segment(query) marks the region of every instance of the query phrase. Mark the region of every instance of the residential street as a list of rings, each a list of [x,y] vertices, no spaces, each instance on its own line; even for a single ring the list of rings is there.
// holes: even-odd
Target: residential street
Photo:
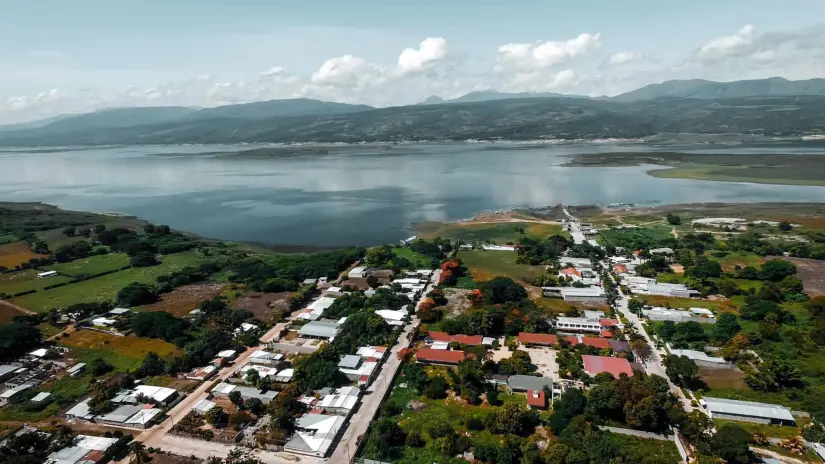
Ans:
[[[586,238],[581,231],[580,223],[578,219],[571,215],[566,207],[563,206],[562,209],[565,215],[569,218],[570,222],[570,233],[572,237],[575,244],[581,244],[586,242]]]

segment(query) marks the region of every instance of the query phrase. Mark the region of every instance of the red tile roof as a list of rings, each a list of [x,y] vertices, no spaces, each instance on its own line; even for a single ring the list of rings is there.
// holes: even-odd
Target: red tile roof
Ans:
[[[470,346],[481,345],[483,341],[483,336],[479,335],[467,335],[461,334],[451,335],[444,332],[430,331],[428,334],[428,338],[436,341],[445,342],[456,342]]]
[[[613,337],[613,333],[609,330],[602,330],[600,333],[601,337],[606,338],[611,338]]]
[[[573,268],[565,268],[560,271],[561,274],[579,277],[582,277],[582,274],[577,269]]]
[[[614,266],[614,271],[619,274],[628,272],[628,269],[626,265],[622,264],[618,264]]]
[[[581,343],[586,346],[594,347],[599,349],[610,348],[609,340],[604,338],[588,337],[582,337]]]
[[[600,319],[600,325],[605,328],[609,327],[613,327],[617,325],[617,321],[614,319]]]
[[[633,376],[633,371],[630,364],[627,359],[621,358],[606,357],[600,356],[584,355],[582,357],[584,365],[584,370],[589,374],[594,376],[603,372],[609,372],[617,379],[623,372],[629,376]]]
[[[544,391],[538,390],[527,390],[526,394],[527,398],[527,404],[530,406],[542,408],[546,408],[547,404],[546,395]]]
[[[458,350],[454,351],[440,350],[425,348],[416,349],[415,356],[418,362],[426,362],[450,364],[459,364],[465,357],[464,352]]]
[[[525,332],[520,332],[518,338],[520,343],[526,344],[530,343],[531,344],[544,345],[549,346],[558,344],[558,338],[556,335],[546,334],[531,333]]]

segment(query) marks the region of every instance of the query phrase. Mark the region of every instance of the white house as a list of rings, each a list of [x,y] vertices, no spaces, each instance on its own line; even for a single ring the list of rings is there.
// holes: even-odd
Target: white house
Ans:
[[[37,278],[46,278],[50,277],[57,276],[57,271],[45,271],[37,273]]]
[[[348,276],[351,278],[365,278],[369,275],[370,267],[360,266],[356,267],[349,271]]]

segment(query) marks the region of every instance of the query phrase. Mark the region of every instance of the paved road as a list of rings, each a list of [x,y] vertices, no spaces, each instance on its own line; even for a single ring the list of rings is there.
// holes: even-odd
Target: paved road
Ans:
[[[358,447],[358,438],[366,433],[370,423],[375,416],[383,400],[389,391],[396,374],[401,364],[397,354],[402,348],[408,348],[411,344],[409,336],[421,322],[414,316],[411,323],[405,327],[396,344],[392,349],[375,382],[367,389],[367,393],[363,397],[359,409],[351,419],[338,445],[329,459],[330,463],[344,463],[351,462]],[[437,270],[431,278],[430,283],[423,293],[418,305],[425,300],[424,296],[439,282],[441,270]]]
[[[572,237],[575,244],[581,244],[586,242],[586,237],[581,231],[580,224],[577,218],[576,218],[570,214],[567,208],[563,206],[562,209],[565,215],[568,217],[570,226],[570,233]]]

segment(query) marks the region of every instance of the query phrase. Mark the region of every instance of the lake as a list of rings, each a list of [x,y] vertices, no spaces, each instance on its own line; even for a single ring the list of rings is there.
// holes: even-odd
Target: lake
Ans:
[[[80,149],[0,152],[0,201],[40,201],[75,210],[124,213],[212,238],[280,245],[332,246],[389,243],[410,236],[410,224],[422,221],[446,221],[471,217],[483,211],[560,204],[578,205],[619,203],[660,204],[708,202],[825,201],[825,188],[732,183],[656,178],[644,174],[648,167],[573,168],[560,166],[571,153],[664,150],[637,143],[583,143],[524,147],[513,145],[467,144],[324,147],[318,155],[260,151],[261,146],[139,146]],[[753,152],[741,147],[710,149],[704,146],[678,150],[727,153]],[[805,153],[825,152],[821,149],[805,149]],[[788,148],[776,149],[787,154]]]

